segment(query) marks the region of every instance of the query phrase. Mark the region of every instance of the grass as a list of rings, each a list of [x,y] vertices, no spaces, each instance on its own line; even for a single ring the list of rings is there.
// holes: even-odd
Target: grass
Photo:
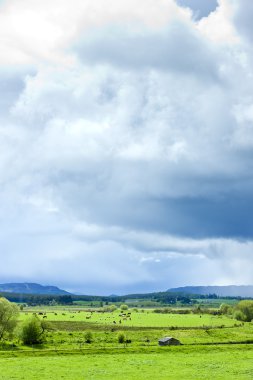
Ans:
[[[207,347],[203,346],[193,347],[166,347],[140,353],[125,349],[118,352],[68,355],[48,355],[43,357],[34,355],[30,356],[0,358],[0,366],[1,370],[0,375],[0,380],[23,379],[35,380],[43,378],[48,379],[69,379],[73,380],[88,379],[123,379],[127,380],[140,379],[192,379],[196,380],[209,379],[252,379],[253,373],[253,346],[246,346],[236,345],[232,347],[225,346],[215,347]]]
[[[233,326],[235,322],[233,319],[223,316],[214,316],[206,314],[201,315],[193,314],[179,315],[181,314],[155,314],[152,310],[141,312],[131,312],[131,319],[124,320],[124,318],[119,316],[121,314],[119,310],[112,313],[106,313],[96,312],[92,313],[84,311],[79,312],[77,311],[51,311],[46,314],[48,321],[53,321],[86,322],[90,324],[113,325],[117,325],[133,327],[188,327],[219,326],[223,325],[226,326]],[[21,320],[24,320],[30,315],[24,312],[21,315]]]
[[[88,312],[84,309],[41,308],[36,311],[46,313],[47,319],[51,324],[51,329],[48,333],[46,341],[43,345],[31,347],[24,346],[17,340],[0,348],[0,380],[21,379],[29,380],[40,379],[66,379],[70,380],[91,379],[155,379],[237,379],[252,379],[253,375],[253,343],[253,327],[251,323],[239,324],[231,318],[218,316],[190,314],[157,314],[150,310],[138,312],[131,310],[131,319],[123,320],[118,309],[115,313]],[[180,340],[184,345],[176,347],[158,347],[158,339],[165,336],[172,336]],[[35,309],[20,313],[20,324],[35,312]],[[118,335],[122,331],[130,342],[126,345],[118,343]],[[85,343],[85,334],[88,330],[92,332],[92,344]]]

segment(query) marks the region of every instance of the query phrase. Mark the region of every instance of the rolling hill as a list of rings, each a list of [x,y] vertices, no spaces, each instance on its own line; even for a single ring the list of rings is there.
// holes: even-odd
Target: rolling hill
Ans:
[[[19,294],[32,294],[51,295],[69,295],[70,293],[55,286],[45,286],[35,283],[8,283],[4,284],[0,284],[0,292],[14,293]]]

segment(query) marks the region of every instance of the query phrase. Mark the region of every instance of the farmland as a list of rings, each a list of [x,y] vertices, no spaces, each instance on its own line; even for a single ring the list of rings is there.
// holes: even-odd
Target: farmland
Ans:
[[[156,313],[151,309],[129,309],[123,313],[118,309],[112,312],[105,312],[98,308],[91,310],[85,308],[67,307],[41,307],[27,308],[19,314],[19,327],[35,313],[42,320],[46,320],[49,326],[44,344],[29,346],[23,345],[20,340],[16,338],[2,345],[0,356],[0,380],[19,379],[40,379],[42,372],[45,379],[128,379],[152,379],[155,375],[157,379],[179,378],[200,379],[224,379],[228,378],[243,379],[251,379],[253,374],[253,323],[240,323],[229,316],[206,314],[194,314],[189,309],[188,314],[168,313]],[[158,339],[165,336],[172,336],[180,341],[183,345],[176,347],[158,347]],[[119,334],[123,334],[125,338],[124,344],[119,343]],[[91,341],[87,344],[85,336],[88,331],[91,336]]]
[[[150,310],[141,309],[141,312],[131,311],[131,318],[125,318],[120,316],[121,312],[117,311],[110,313],[103,313],[99,311],[91,312],[76,310],[69,311],[67,310],[50,311],[50,308],[46,313],[47,321],[69,321],[86,322],[92,324],[112,325],[115,321],[117,326],[121,322],[121,326],[138,327],[190,327],[212,326],[212,327],[221,325],[228,326],[232,326],[235,322],[233,319],[222,316],[216,316],[205,314],[201,315],[188,314],[184,315],[176,314],[157,314]],[[21,319],[24,320],[28,317],[30,313],[21,313]],[[38,314],[40,309],[37,309]]]
[[[131,350],[124,350],[109,352],[104,352],[68,354],[63,355],[46,353],[43,357],[40,353],[29,356],[20,355],[13,357],[5,357],[0,359],[1,368],[0,379],[3,380],[12,379],[25,380],[29,379],[33,380],[38,379],[70,379],[74,380],[87,379],[153,379],[155,375],[156,379],[184,378],[197,380],[204,379],[251,379],[253,372],[253,347],[237,345],[231,348],[227,346],[215,347],[207,347],[203,346],[195,347],[176,347],[145,350],[138,352]]]

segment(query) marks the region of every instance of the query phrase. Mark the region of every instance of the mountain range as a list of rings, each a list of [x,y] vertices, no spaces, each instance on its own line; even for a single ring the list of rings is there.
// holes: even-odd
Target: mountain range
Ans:
[[[172,293],[178,293],[200,295],[206,295],[215,294],[221,297],[246,297],[253,298],[253,285],[241,285],[239,286],[231,285],[229,286],[188,286],[173,288],[168,289],[167,292]],[[44,286],[40,284],[34,283],[5,283],[0,285],[0,292],[8,293],[25,294],[52,295],[72,295],[68,292],[55,286]]]
[[[168,292],[172,292],[188,294],[196,294],[203,295],[216,294],[217,296],[224,297],[228,296],[235,297],[253,297],[253,286],[251,285],[240,285],[238,286],[232,285],[228,286],[188,286],[168,289]]]
[[[45,286],[35,283],[8,283],[4,284],[0,284],[0,292],[12,293],[23,294],[32,294],[51,295],[69,295],[70,293],[55,286]]]

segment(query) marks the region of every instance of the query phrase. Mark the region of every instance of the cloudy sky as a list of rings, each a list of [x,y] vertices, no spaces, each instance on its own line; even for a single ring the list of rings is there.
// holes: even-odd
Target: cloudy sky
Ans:
[[[183,285],[244,284],[253,283],[253,38],[253,1],[247,0],[105,0],[1,0],[0,8],[0,282],[37,282],[57,285],[71,291],[89,294],[102,294],[155,291]]]

